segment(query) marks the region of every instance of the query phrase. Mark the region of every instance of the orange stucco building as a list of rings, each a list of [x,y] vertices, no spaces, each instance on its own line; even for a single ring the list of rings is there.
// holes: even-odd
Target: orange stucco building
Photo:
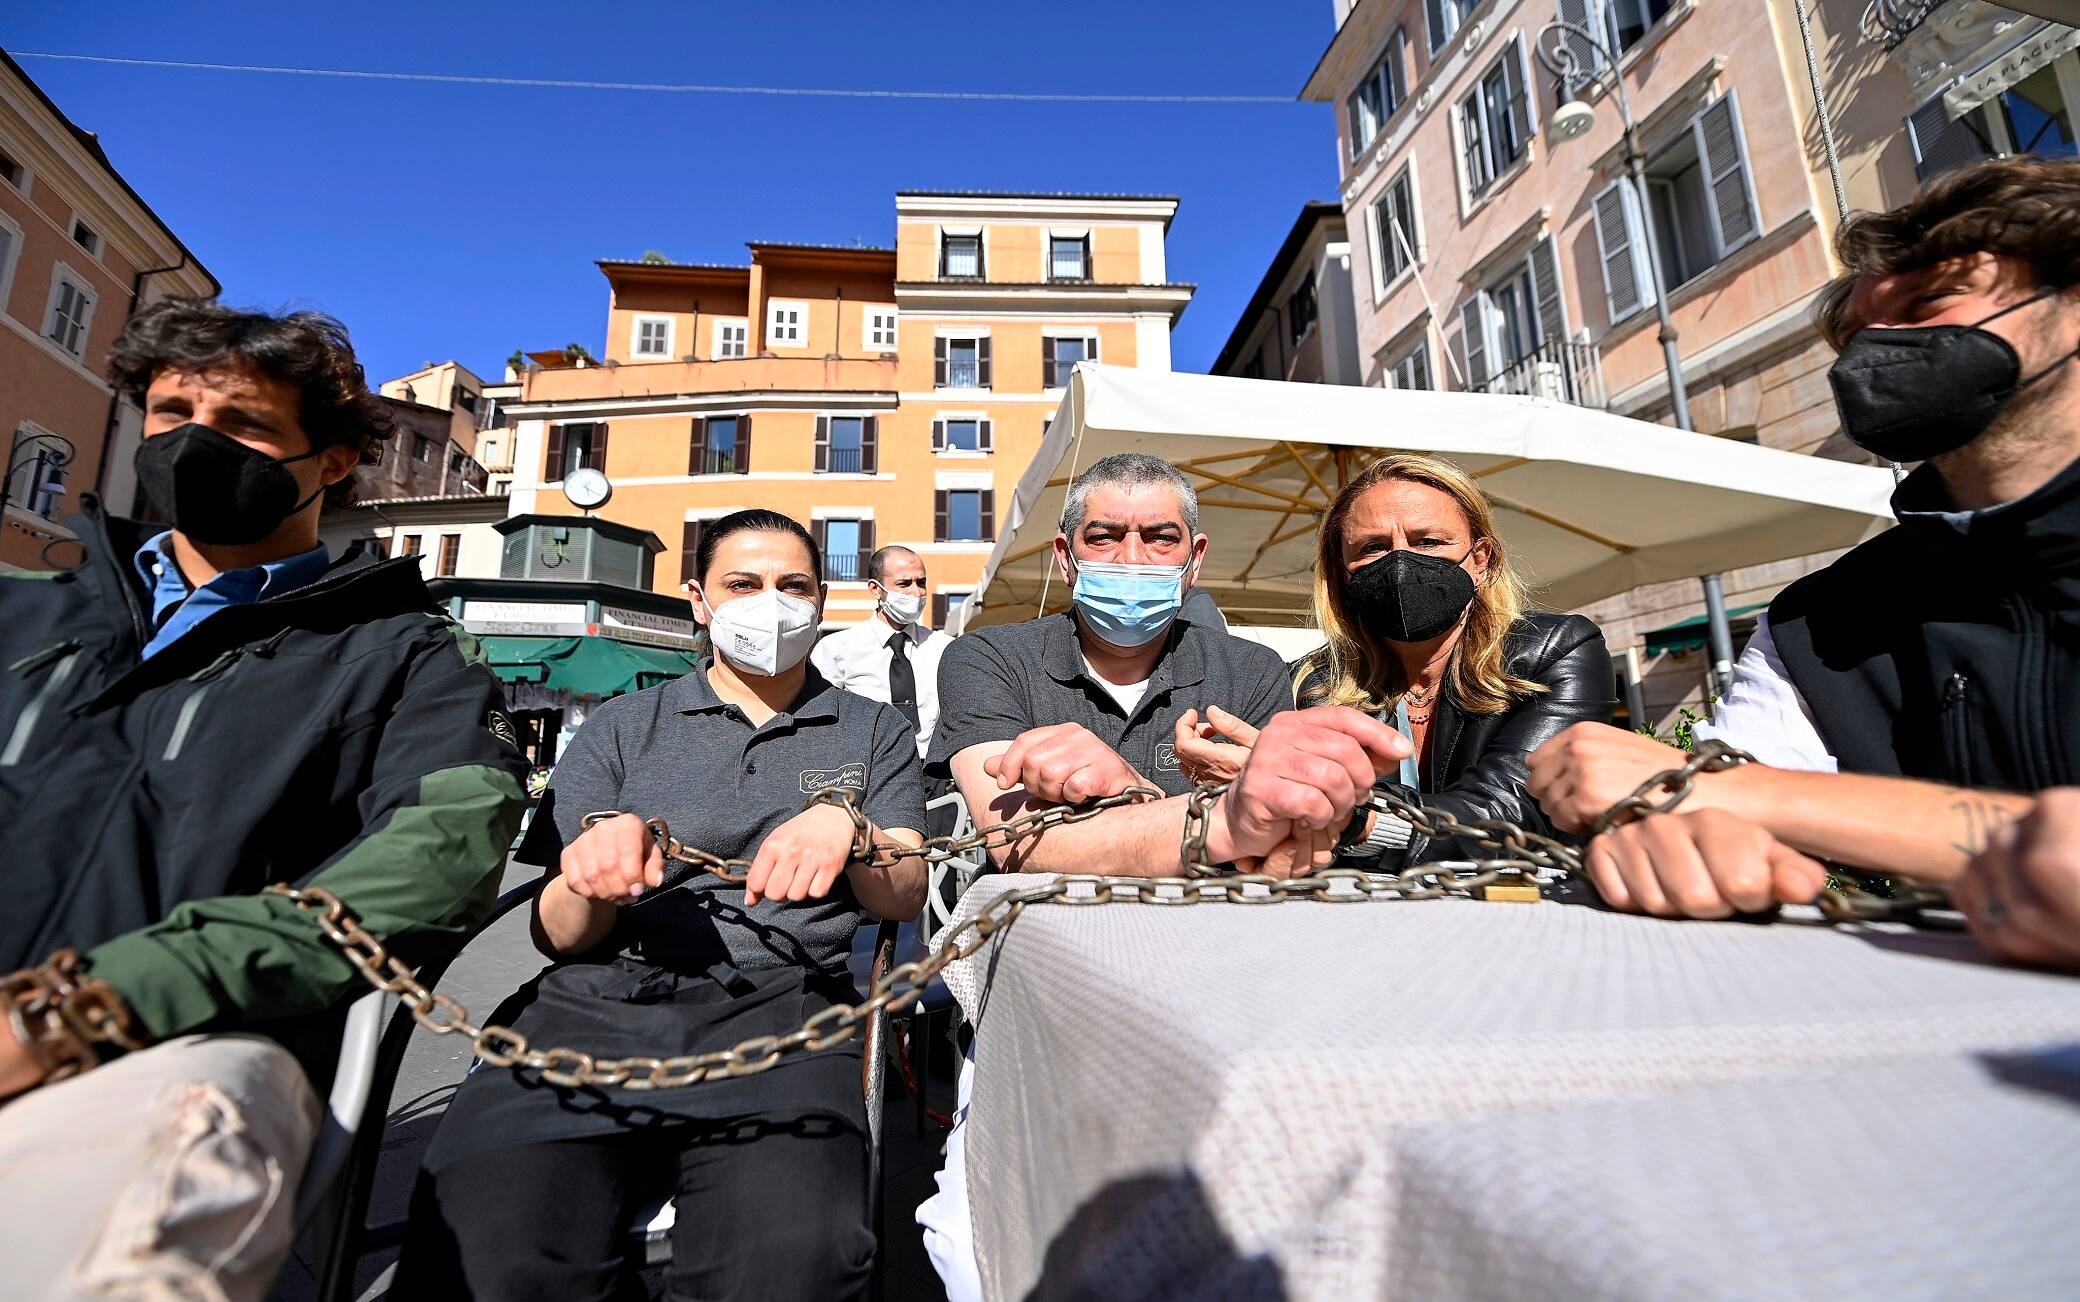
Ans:
[[[585,465],[605,472],[614,496],[599,514],[665,539],[653,586],[677,593],[704,522],[752,505],[774,509],[811,526],[827,552],[828,623],[856,622],[872,612],[864,584],[866,556],[877,546],[900,542],[924,556],[933,581],[935,625],[973,589],[1018,475],[1025,469],[1077,361],[1170,368],[1169,333],[1193,291],[1167,278],[1163,240],[1178,203],[1173,197],[906,192],[896,195],[896,238],[891,248],[751,243],[746,265],[690,265],[652,259],[598,263],[610,286],[606,346],[598,362],[529,369],[506,413],[516,432],[512,512],[574,512],[559,489],[566,473]]]
[[[130,512],[137,492],[130,461],[140,435],[141,412],[118,397],[105,378],[110,348],[136,305],[167,295],[213,295],[219,284],[112,166],[93,134],[73,124],[12,59],[0,52],[0,438],[11,467],[0,529],[0,566],[42,569],[76,560],[76,550],[52,546],[73,536],[59,521],[76,510],[79,493],[99,489],[117,512]]]

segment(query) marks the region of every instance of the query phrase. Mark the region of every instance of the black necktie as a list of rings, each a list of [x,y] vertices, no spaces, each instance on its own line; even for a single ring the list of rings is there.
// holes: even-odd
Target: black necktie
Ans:
[[[916,683],[912,665],[907,657],[909,639],[906,631],[897,631],[891,635],[887,644],[892,655],[889,669],[890,703],[902,713],[915,729],[920,726],[916,695]]]

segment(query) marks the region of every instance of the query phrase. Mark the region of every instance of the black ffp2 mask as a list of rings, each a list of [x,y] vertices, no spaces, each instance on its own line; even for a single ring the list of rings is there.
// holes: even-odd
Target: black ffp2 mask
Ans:
[[[1391,642],[1421,643],[1446,633],[1460,619],[1476,595],[1476,584],[1459,561],[1397,549],[1349,574],[1345,583],[1345,598],[1352,611],[1370,632]]]
[[[143,440],[133,459],[138,479],[148,497],[174,529],[197,542],[220,545],[242,545],[261,541],[323,492],[323,486],[299,502],[300,486],[286,464],[318,455],[320,450],[278,460],[205,425],[190,423]]]
[[[2048,290],[1985,318],[1977,324],[1863,329],[1850,337],[1828,375],[1845,434],[1860,447],[1895,462],[1919,461],[1962,448],[1984,432],[2015,393],[2042,379],[2074,356],[2069,354],[2027,379],[2020,379],[2021,358],[2005,339],[1979,327],[2048,296]]]

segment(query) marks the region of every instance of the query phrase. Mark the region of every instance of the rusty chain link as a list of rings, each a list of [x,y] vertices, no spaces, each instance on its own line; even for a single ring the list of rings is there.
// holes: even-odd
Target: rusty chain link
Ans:
[[[1079,906],[1126,902],[1178,908],[1208,902],[1266,906],[1294,900],[1341,903],[1457,897],[1499,900],[1537,900],[1545,886],[1583,874],[1579,849],[1504,820],[1463,821],[1452,814],[1376,790],[1370,804],[1434,840],[1460,839],[1497,852],[1464,870],[1433,862],[1386,874],[1334,868],[1289,878],[1227,872],[1207,861],[1206,839],[1214,805],[1228,785],[1205,783],[1188,795],[1179,855],[1184,876],[1144,878],[1063,875],[1041,886],[1004,892],[947,932],[934,953],[890,969],[858,1004],[826,1007],[790,1034],[756,1036],[722,1050],[668,1057],[601,1058],[567,1047],[536,1048],[514,1028],[472,1022],[466,1007],[426,987],[362,925],[345,903],[323,887],[269,886],[314,917],[324,934],[373,987],[399,995],[419,1025],[436,1034],[463,1034],[479,1058],[494,1066],[533,1069],[550,1085],[657,1090],[764,1072],[791,1055],[828,1048],[848,1040],[878,1012],[907,1010],[946,967],[970,956],[1035,904]],[[1081,822],[1111,809],[1165,797],[1156,788],[1134,787],[1088,804],[1036,810],[964,837],[933,837],[914,848],[871,840],[871,827],[852,792],[820,788],[804,807],[828,804],[844,810],[853,823],[852,858],[882,868],[913,858],[936,864],[974,850],[1004,849],[1053,827]],[[1751,760],[1719,742],[1704,742],[1689,763],[1655,776],[1597,820],[1596,833],[1646,814],[1671,811],[1689,795],[1697,776]],[[1940,890],[1917,888],[1892,901],[1854,891],[1815,902],[1830,922],[1913,919],[1948,898]],[[661,817],[643,820],[668,860],[741,886],[751,862],[714,855],[677,839]],[[689,870],[642,897],[645,902],[698,874]],[[586,828],[621,813],[603,810],[583,817]]]

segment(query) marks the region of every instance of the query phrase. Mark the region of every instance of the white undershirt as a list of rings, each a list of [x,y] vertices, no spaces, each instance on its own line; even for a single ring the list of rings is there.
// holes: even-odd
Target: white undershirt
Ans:
[[[1092,667],[1086,656],[1083,663],[1090,678],[1101,686],[1121,708],[1130,719],[1147,692],[1149,679],[1130,684],[1116,684],[1106,679]]]
[[[1819,734],[1811,711],[1792,680],[1776,648],[1766,615],[1759,619],[1753,636],[1734,667],[1732,683],[1724,697],[1712,707],[1710,722],[1698,724],[1694,732],[1698,739],[1718,739],[1754,755],[1761,763],[1785,769],[1836,772],[1839,765]]]

